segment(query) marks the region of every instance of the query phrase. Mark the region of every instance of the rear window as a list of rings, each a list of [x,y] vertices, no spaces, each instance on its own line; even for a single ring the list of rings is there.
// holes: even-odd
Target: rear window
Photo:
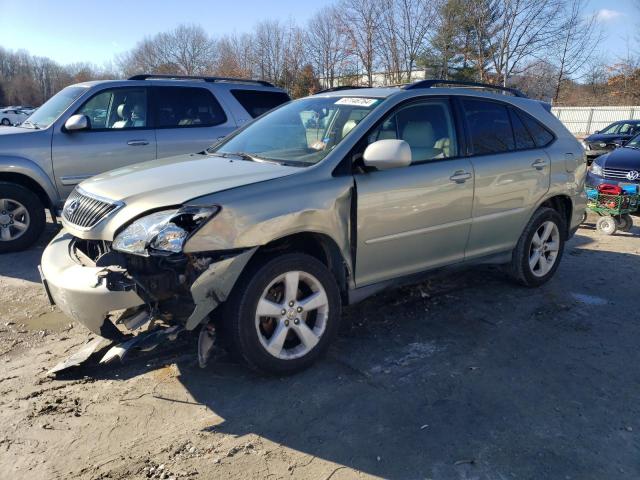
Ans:
[[[226,122],[227,118],[221,106],[208,89],[195,87],[156,87],[155,114],[157,128],[173,128],[206,127],[218,125]]]
[[[251,90],[231,90],[231,93],[234,97],[250,115],[253,119],[284,103],[288,102],[290,99],[286,93],[282,92]]]
[[[525,113],[514,109],[520,119],[533,138],[536,146],[540,148],[549,145],[554,140],[554,136],[542,124]]]
[[[502,104],[488,101],[464,98],[462,103],[468,127],[474,154],[477,155],[497,153],[510,151],[515,149],[514,136],[510,120],[506,106]]]

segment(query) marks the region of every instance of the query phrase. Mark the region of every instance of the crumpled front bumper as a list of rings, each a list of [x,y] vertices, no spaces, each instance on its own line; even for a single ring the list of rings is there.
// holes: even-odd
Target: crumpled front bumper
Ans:
[[[112,311],[136,307],[145,303],[134,290],[122,291],[112,291],[107,288],[106,278],[101,278],[100,274],[106,272],[109,267],[92,267],[81,265],[74,259],[70,248],[73,237],[64,230],[52,240],[43,253],[41,264],[42,273],[54,302],[65,314],[83,325],[94,333],[103,336],[108,336],[104,329],[106,315]]]

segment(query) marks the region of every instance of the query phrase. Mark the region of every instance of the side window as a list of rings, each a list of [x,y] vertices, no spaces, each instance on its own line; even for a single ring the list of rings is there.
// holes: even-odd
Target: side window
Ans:
[[[515,146],[518,150],[535,148],[536,145],[531,135],[520,118],[516,112],[513,108],[509,108],[509,111],[512,125],[515,139]]]
[[[163,128],[208,127],[218,125],[226,122],[227,118],[224,111],[219,103],[210,91],[204,88],[192,87],[155,87],[155,110],[156,128]]]
[[[119,88],[105,90],[97,94],[88,100],[76,113],[85,115],[90,119],[90,130],[147,128],[147,114],[148,110],[147,101],[147,88]]]
[[[542,124],[525,113],[514,109],[518,116],[525,126],[533,138],[535,143],[538,148],[544,147],[550,144],[554,140],[554,136]]]
[[[454,124],[448,102],[444,100],[431,100],[403,106],[395,112],[370,134],[368,141],[372,143],[379,140],[388,139],[401,139],[407,142],[411,148],[412,156],[412,163],[418,163],[431,160],[453,157],[457,156],[457,143]]]
[[[234,97],[250,115],[253,119],[280,105],[289,101],[290,99],[286,93],[282,92],[251,90],[239,90],[235,89],[230,91]]]
[[[515,149],[514,136],[506,106],[499,103],[477,99],[461,98],[473,150],[473,154],[477,155],[507,152]]]

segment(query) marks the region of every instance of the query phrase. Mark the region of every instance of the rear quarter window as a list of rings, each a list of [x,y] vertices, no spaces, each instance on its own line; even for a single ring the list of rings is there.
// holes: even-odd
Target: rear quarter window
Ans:
[[[234,97],[249,114],[253,119],[280,105],[289,101],[290,97],[286,93],[282,92],[251,90],[244,90],[234,89],[230,91]]]
[[[531,135],[535,143],[536,147],[540,148],[545,147],[552,143],[555,138],[551,132],[539,122],[521,110],[513,109]]]
[[[514,134],[506,105],[500,103],[478,99],[462,98],[461,100],[468,129],[474,155],[480,155],[505,152],[515,150]]]

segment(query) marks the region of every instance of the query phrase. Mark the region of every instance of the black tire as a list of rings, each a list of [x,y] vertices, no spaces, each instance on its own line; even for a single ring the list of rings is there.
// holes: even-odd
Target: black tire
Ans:
[[[1,124],[4,126],[11,126],[11,122],[6,118],[3,118],[0,123]]]
[[[629,232],[633,227],[633,218],[628,214],[624,214],[619,217],[619,221],[618,230],[622,231],[623,232]]]
[[[614,217],[606,215],[599,218],[596,224],[597,229],[602,233],[607,235],[611,235],[615,234],[618,228],[618,223]]]
[[[263,373],[278,375],[295,373],[308,367],[324,353],[338,332],[341,314],[341,297],[336,281],[326,266],[311,256],[300,253],[289,253],[265,259],[259,259],[252,263],[241,276],[223,307],[220,318],[222,322],[221,334],[225,337],[223,341],[232,354],[248,367]],[[318,280],[326,292],[328,309],[324,332],[315,346],[302,357],[284,360],[269,353],[261,342],[256,324],[256,315],[258,303],[267,287],[281,275],[293,271],[299,271],[309,273]]]
[[[12,240],[0,240],[0,253],[12,252],[26,249],[30,246],[39,238],[43,231],[46,223],[45,212],[44,206],[38,196],[33,192],[21,185],[8,182],[0,182],[0,199],[14,200],[23,205],[27,211],[29,216],[29,221],[27,229],[19,236]]]
[[[521,285],[528,287],[538,287],[550,280],[555,273],[561,261],[564,249],[566,227],[564,222],[556,210],[545,207],[540,207],[532,216],[525,228],[512,254],[512,260],[509,268],[512,278]],[[549,221],[555,224],[558,232],[558,249],[555,255],[555,260],[551,268],[543,275],[539,276],[534,273],[530,263],[530,258],[533,247],[533,240],[534,236],[543,225]]]

